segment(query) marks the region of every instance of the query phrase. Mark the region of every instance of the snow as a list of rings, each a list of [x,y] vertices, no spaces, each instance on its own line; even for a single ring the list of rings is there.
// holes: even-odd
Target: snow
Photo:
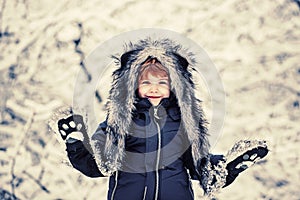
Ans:
[[[300,177],[299,159],[300,155],[299,141],[300,137],[299,125],[300,117],[300,70],[299,57],[300,31],[299,8],[295,1],[289,0],[262,1],[256,0],[246,0],[181,1],[177,0],[155,1],[120,1],[116,0],[106,1],[97,0],[53,1],[48,0],[34,1],[2,0],[1,5],[0,24],[1,38],[0,47],[1,51],[0,60],[0,110],[0,188],[14,194],[21,199],[106,199],[107,187],[107,178],[92,179],[85,177],[71,167],[67,160],[65,150],[58,138],[49,128],[48,122],[56,109],[72,104],[75,82],[82,67],[79,63],[99,45],[121,33],[142,28],[164,28],[184,35],[203,47],[218,70],[226,92],[226,116],[222,130],[222,134],[212,152],[226,154],[236,141],[243,139],[263,139],[269,142],[271,151],[265,160],[258,163],[240,175],[234,183],[220,192],[216,198],[233,200],[244,199],[299,199]],[[104,102],[98,103],[95,99],[96,118],[94,123],[101,120],[104,114]],[[105,95],[109,85],[108,81],[101,79],[101,85],[96,89]],[[202,199],[202,192],[194,181],[196,199]],[[208,109],[210,104],[204,102]]]

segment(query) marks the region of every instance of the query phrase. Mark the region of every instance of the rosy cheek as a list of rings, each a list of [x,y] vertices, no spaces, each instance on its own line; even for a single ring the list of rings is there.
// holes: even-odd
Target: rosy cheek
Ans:
[[[144,97],[144,93],[142,89],[138,88],[138,93],[139,97]]]
[[[138,89],[138,93],[139,97],[142,97],[141,91],[142,90]]]
[[[142,94],[140,90],[139,91],[139,97],[142,97]]]

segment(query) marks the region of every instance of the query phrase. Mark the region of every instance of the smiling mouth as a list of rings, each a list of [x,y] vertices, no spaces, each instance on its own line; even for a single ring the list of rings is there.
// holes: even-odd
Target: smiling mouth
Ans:
[[[156,99],[161,98],[161,96],[147,96],[147,98]]]

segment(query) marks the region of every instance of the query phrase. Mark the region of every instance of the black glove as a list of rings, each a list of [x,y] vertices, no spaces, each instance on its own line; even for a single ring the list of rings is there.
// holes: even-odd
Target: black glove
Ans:
[[[65,119],[64,118],[59,120],[58,123],[58,129],[63,140],[66,140],[69,135],[74,132],[80,132],[83,134],[84,142],[87,138],[88,139],[87,131],[85,125],[83,121],[83,117],[80,115],[72,115]]]
[[[238,175],[252,165],[257,161],[261,159],[267,155],[269,150],[265,147],[259,146],[259,147],[249,150],[244,153],[236,158],[232,161],[227,164],[226,168],[228,172],[228,174],[226,178],[226,184],[223,186],[225,187],[229,185],[236,179]]]

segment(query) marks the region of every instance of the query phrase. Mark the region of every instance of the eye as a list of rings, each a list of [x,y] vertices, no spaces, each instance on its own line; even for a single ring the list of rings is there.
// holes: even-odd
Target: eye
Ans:
[[[146,80],[144,80],[140,82],[142,83],[140,84],[146,85],[151,84],[150,81]]]
[[[158,82],[160,83],[158,84],[167,85],[168,85],[168,81],[167,80],[163,80]]]

